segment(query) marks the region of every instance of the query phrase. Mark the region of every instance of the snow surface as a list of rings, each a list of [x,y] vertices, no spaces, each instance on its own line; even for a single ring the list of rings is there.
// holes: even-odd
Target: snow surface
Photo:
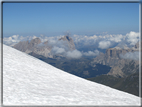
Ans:
[[[3,45],[3,99],[3,104],[6,105],[115,105],[113,106],[120,105],[140,105],[140,97],[135,96],[106,86],[93,82],[86,80],[76,76],[70,74],[56,68],[50,65],[31,56],[12,48],[5,45]]]

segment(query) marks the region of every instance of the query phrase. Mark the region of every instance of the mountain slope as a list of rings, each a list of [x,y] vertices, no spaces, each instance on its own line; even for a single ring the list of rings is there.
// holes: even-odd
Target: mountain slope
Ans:
[[[6,105],[140,105],[140,98],[130,94],[116,90],[106,86],[83,79],[67,73],[52,66],[33,57],[21,52],[17,50],[4,45],[3,48],[3,66],[3,104]]]

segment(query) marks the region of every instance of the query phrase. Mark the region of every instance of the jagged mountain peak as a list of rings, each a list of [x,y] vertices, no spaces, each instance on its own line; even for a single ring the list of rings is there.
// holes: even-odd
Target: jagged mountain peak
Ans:
[[[62,40],[68,43],[67,44],[67,45],[70,50],[74,50],[75,49],[75,45],[73,39],[67,35],[66,35],[62,37],[58,40]]]
[[[62,37],[58,40],[62,40],[73,41],[73,39],[67,35],[66,35]]]
[[[33,39],[29,42],[32,44],[40,44],[41,42],[40,38],[37,37]]]

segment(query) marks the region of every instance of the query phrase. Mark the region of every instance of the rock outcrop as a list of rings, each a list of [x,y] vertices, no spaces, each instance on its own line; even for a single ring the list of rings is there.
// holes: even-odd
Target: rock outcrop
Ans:
[[[108,74],[108,75],[112,75],[116,77],[124,77],[128,75],[129,74],[136,72],[136,69],[135,69],[132,71],[128,70],[124,72],[123,67],[131,62],[135,67],[139,65],[139,61],[135,60],[128,59],[124,59],[120,57],[120,54],[125,54],[129,52],[132,52],[139,51],[139,43],[137,43],[134,47],[125,49],[117,48],[118,47],[112,48],[107,49],[105,54],[102,54],[102,53],[98,56],[95,58],[94,57],[94,61],[90,63],[93,65],[94,63],[94,65],[98,63],[101,64],[106,65],[112,67],[109,73]]]
[[[62,40],[66,43],[63,44],[68,46],[67,47],[70,49],[68,50],[74,50],[75,49],[75,45],[72,38],[67,35],[62,37],[58,40]]]
[[[28,49],[29,45],[29,41],[20,41],[20,42],[13,46],[13,48],[14,48],[23,52],[24,52]]]
[[[28,53],[28,54],[33,53],[44,56],[45,57],[54,57],[50,54],[51,48],[46,45],[41,45],[40,47],[41,41],[39,38],[34,38],[36,39],[32,39],[29,43],[29,41],[21,41],[17,44],[12,47],[23,52]],[[43,43],[45,44],[49,43],[47,42],[47,41]]]
[[[34,47],[42,42],[41,41],[39,38],[34,38],[36,39],[32,39],[29,43],[29,41],[21,41],[12,47],[23,52],[30,53],[28,52],[32,51],[33,47]]]

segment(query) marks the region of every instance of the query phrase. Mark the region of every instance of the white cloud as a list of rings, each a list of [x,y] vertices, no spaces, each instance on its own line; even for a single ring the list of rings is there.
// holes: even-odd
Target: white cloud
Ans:
[[[81,52],[77,50],[72,50],[74,51],[69,51],[66,53],[66,57],[71,58],[77,59],[82,57],[82,53]]]
[[[90,37],[84,36],[87,37],[89,39],[95,39],[99,38],[95,35],[91,36],[88,36]]]
[[[102,49],[106,49],[110,47],[111,46],[111,42],[109,41],[101,41],[100,40],[99,45],[98,47]]]
[[[124,59],[139,60],[139,51],[135,51],[137,52],[129,52],[123,55],[124,54],[120,54],[120,57]]]
[[[129,42],[130,44],[131,45],[135,45],[139,40],[139,36],[140,34],[136,32],[131,31],[131,32],[126,34],[128,44]]]
[[[81,48],[82,47],[87,46],[91,46],[93,45],[97,47],[99,46],[99,48],[104,49],[109,48],[111,46],[116,46],[116,44],[123,42],[129,46],[130,48],[133,44],[134,46],[139,40],[139,34],[138,32],[134,32],[132,31],[126,34],[127,35],[117,34],[110,34],[94,35],[90,36],[84,35],[73,35],[73,37],[72,37],[77,47]],[[103,41],[104,43],[101,42]]]
[[[56,54],[61,54],[65,52],[65,49],[64,48],[60,48],[55,46],[52,48],[52,52]]]
[[[112,36],[111,34],[109,40],[112,41],[116,42],[117,43],[122,41],[123,37],[120,33],[120,35],[114,35]]]
[[[109,48],[109,45],[113,46],[114,45],[123,41],[125,37],[125,35],[117,34],[118,35],[104,34],[102,35],[95,35],[91,36],[83,35],[73,35],[73,37],[72,37],[77,47],[82,48],[80,47],[89,46],[95,45],[93,46],[98,47],[98,45],[100,49],[101,48],[104,49]],[[102,42],[101,41],[105,42],[104,41],[106,42],[104,43],[108,45],[107,46],[103,46]],[[100,47],[99,45],[99,41],[100,43]]]
[[[98,38],[98,36],[94,35],[93,36],[81,35],[73,35],[73,37],[72,37],[75,43],[84,43],[88,44],[89,42],[93,42],[97,40]]]
[[[97,50],[93,51],[95,52],[92,51],[84,52],[83,55],[88,56],[95,56],[99,55],[99,51]]]
[[[52,47],[55,47],[53,46],[65,49],[67,52],[69,50],[68,43],[65,41],[60,40],[59,42],[59,40],[54,38],[55,39],[51,38],[53,39],[48,39],[48,45]]]
[[[48,45],[51,45],[52,46],[56,44],[57,42],[57,40],[51,39],[49,40],[48,41]]]
[[[16,40],[18,39],[19,35],[13,35],[12,38]]]
[[[37,38],[34,34],[32,38],[33,39]]]
[[[4,37],[3,40],[4,44],[12,46],[13,45],[19,42],[20,41],[19,36],[20,35],[14,35],[10,37],[5,38],[7,37]]]

